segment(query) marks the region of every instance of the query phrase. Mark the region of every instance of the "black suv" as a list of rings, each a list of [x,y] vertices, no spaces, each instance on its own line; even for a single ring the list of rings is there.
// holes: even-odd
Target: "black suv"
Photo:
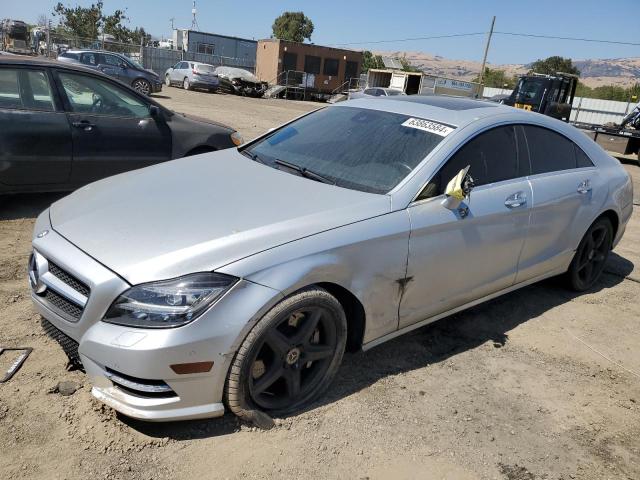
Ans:
[[[145,69],[135,61],[121,54],[106,51],[86,50],[69,50],[58,55],[58,60],[65,62],[82,64],[86,67],[98,70],[105,74],[115,78],[124,83],[131,86],[136,90],[146,95],[153,93],[161,92],[163,83],[160,78],[155,72]]]

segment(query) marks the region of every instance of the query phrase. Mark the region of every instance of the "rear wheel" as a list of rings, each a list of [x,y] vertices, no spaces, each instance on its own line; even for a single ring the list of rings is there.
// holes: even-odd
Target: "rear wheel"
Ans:
[[[567,278],[569,286],[576,291],[584,291],[590,288],[598,279],[603,271],[612,246],[613,236],[613,228],[609,219],[602,217],[592,224],[588,230],[580,243],[567,273]]]
[[[186,76],[183,81],[183,86],[184,90],[190,90],[191,88],[191,86],[188,78]]]
[[[143,79],[137,79],[132,83],[132,87],[138,92],[148,96],[151,92],[151,85],[147,80]]]
[[[299,292],[284,300],[274,307],[255,325],[241,345],[232,362],[227,378],[225,389],[226,403],[237,416],[250,421],[255,418],[254,411],[258,410],[274,415],[287,414],[299,409],[315,400],[329,385],[338,370],[345,349],[347,333],[345,313],[338,301],[323,288],[313,287]]]

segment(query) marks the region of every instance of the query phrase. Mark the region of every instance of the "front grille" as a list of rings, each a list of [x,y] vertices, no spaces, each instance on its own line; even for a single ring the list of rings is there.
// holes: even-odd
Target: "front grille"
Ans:
[[[82,314],[83,310],[82,308],[49,288],[45,292],[43,298],[50,308],[66,316],[70,317],[75,321],[79,320]]]
[[[72,365],[82,368],[82,364],[78,352],[78,343],[57,328],[47,320],[41,316],[41,324],[46,334],[58,343],[59,343]]]
[[[57,265],[50,261],[48,261],[49,271],[60,280],[66,284],[86,297],[89,297],[90,290],[88,286],[69,273],[64,270]]]

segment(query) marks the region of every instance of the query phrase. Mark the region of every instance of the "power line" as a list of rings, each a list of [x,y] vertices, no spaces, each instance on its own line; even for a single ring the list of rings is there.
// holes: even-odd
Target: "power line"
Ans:
[[[640,43],[617,41],[612,40],[592,39],[585,38],[567,37],[554,36],[546,35],[530,34],[510,32],[502,32],[496,31],[495,34],[514,36],[528,37],[549,39],[562,40],[578,41],[595,43],[616,44],[623,45],[640,46]]]
[[[440,35],[421,37],[415,37],[398,39],[363,41],[332,44],[329,46],[339,46],[360,45],[403,42],[425,40],[460,37],[464,37],[486,35],[488,32],[473,32],[469,33]],[[494,34],[535,38],[560,40],[577,41],[596,43],[624,45],[635,46],[640,46],[640,43],[610,40],[595,39],[574,37],[568,37],[523,33],[493,31]]]
[[[474,32],[472,33],[452,34],[446,35],[442,35],[423,37],[416,37],[400,39],[384,40],[369,41],[351,42],[347,43],[331,44],[331,46],[345,46],[349,45],[372,44],[387,43],[402,42],[420,40],[427,40],[444,38],[461,37],[472,36],[485,35],[487,32]]]

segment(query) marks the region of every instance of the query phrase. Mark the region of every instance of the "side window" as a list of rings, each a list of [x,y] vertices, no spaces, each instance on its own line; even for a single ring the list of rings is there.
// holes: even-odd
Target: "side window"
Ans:
[[[101,79],[90,76],[60,72],[59,77],[70,104],[73,112],[86,113],[111,116],[144,118],[149,116],[149,109],[148,105],[123,89]]]
[[[116,66],[118,67],[123,63],[125,63],[119,57],[112,55],[103,55],[104,60],[105,64],[112,66]]]
[[[592,167],[593,163],[586,153],[578,146],[574,144],[574,148],[576,156],[576,168]]]
[[[538,174],[576,168],[576,155],[573,142],[561,135],[545,128],[527,125],[522,128],[524,128],[531,161],[532,174]]]
[[[180,69],[187,69],[188,67],[188,63],[186,62],[181,62],[179,68]]]
[[[54,111],[54,106],[50,84],[45,72],[41,71],[21,69],[0,69],[0,108],[11,109],[22,109],[44,111]]]
[[[371,89],[371,88],[369,89],[365,89],[363,93],[367,95],[375,95],[375,89]]]
[[[324,65],[323,74],[325,75],[334,76],[338,75],[339,65],[339,59],[325,58],[324,61]]]
[[[98,64],[98,57],[96,53],[83,53],[81,56],[81,63],[88,65],[95,66]]]
[[[439,194],[444,193],[447,183],[462,169],[469,165],[470,169],[469,173],[474,179],[476,186],[488,184],[519,177],[518,159],[514,126],[495,128],[479,135],[468,142],[450,158],[441,170],[441,178]]]

